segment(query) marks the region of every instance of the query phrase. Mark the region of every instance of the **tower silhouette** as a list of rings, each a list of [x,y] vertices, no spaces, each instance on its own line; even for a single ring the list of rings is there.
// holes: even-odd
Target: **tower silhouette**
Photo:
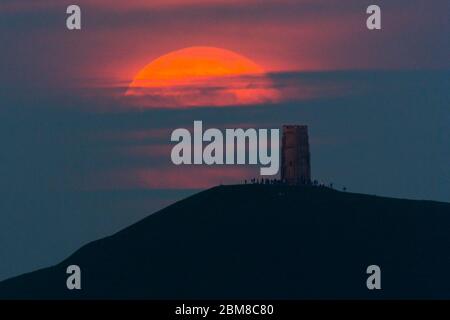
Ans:
[[[308,127],[305,125],[283,125],[282,147],[282,151],[281,155],[282,159],[281,172],[281,180],[286,183],[291,185],[310,184],[311,182],[310,153],[309,148]]]

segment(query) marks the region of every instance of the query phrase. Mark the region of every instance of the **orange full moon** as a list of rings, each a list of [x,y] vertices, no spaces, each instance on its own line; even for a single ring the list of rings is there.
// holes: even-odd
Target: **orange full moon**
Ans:
[[[277,99],[278,94],[276,90],[272,88],[272,82],[261,66],[243,56],[228,50],[211,47],[189,47],[166,54],[154,60],[137,73],[126,92],[127,97],[136,98],[140,103],[166,107],[220,106],[235,105],[244,105],[273,102]]]

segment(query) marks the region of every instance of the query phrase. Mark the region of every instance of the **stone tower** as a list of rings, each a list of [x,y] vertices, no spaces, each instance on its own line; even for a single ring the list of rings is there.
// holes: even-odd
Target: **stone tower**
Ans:
[[[306,125],[284,125],[283,127],[281,161],[281,180],[290,185],[310,184],[311,182],[310,153],[309,148],[308,129]]]

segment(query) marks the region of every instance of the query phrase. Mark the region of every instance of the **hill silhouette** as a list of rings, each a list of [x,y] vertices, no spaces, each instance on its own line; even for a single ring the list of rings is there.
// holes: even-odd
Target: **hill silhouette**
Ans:
[[[237,185],[215,187],[178,202],[111,236],[86,245],[58,265],[0,282],[0,298],[15,299],[91,299],[95,298],[130,299],[245,299],[382,298],[450,298],[450,204],[437,202],[396,199],[342,192],[322,187],[296,187],[269,185]],[[80,265],[82,272],[82,290],[66,290],[66,267],[72,264]],[[366,287],[366,267],[373,264],[381,266],[381,290],[369,291]]]

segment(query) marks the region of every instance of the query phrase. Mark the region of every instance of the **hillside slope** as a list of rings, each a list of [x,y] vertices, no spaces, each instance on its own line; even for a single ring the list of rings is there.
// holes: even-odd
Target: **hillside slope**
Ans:
[[[154,299],[213,298],[286,298],[291,299],[314,298],[450,298],[450,204],[427,201],[403,200],[340,192],[326,188],[261,185],[236,185],[215,187],[178,202],[111,236],[86,245],[58,265],[4,281],[0,283],[0,298],[48,299],[87,298],[150,298]],[[70,291],[66,289],[66,267],[73,263],[82,268],[82,291]],[[372,264],[380,265],[382,273],[382,291],[369,291],[366,287],[366,267]]]

